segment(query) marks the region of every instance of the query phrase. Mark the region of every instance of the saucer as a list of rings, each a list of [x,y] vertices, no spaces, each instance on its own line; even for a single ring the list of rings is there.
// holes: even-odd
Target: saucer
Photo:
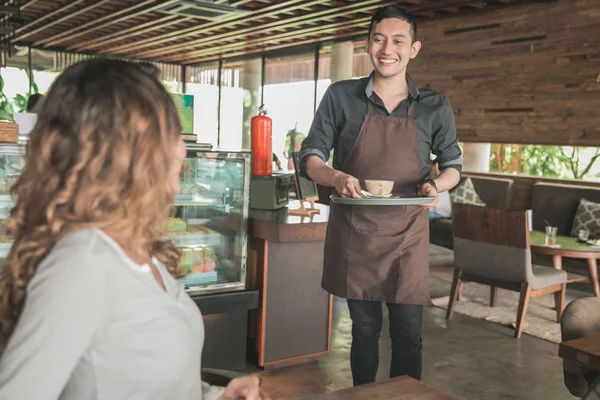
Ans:
[[[368,198],[388,198],[392,196],[392,193],[389,194],[385,196],[377,196],[373,195],[367,191],[366,190],[362,190],[361,192],[363,195],[364,196]]]

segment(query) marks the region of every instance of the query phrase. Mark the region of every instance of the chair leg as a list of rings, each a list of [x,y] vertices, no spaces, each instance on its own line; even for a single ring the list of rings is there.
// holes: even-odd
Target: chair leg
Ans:
[[[497,288],[493,286],[491,286],[490,289],[490,307],[494,307],[496,306],[497,294]]]
[[[516,338],[520,338],[522,333],[523,326],[527,310],[531,292],[531,286],[527,283],[521,283],[521,287],[517,318],[516,323],[516,328],[514,336]]]
[[[457,298],[459,286],[461,286],[462,282],[460,280],[461,271],[456,268],[454,274],[451,289],[448,306],[447,310],[446,319],[451,319],[454,309]]]
[[[598,279],[598,273],[597,262],[595,258],[590,258],[589,260],[588,258],[589,272],[589,276],[594,289],[594,292],[596,297],[600,297],[600,287]]]
[[[458,288],[457,301],[462,301],[464,294],[464,283],[465,282],[459,281]]]
[[[561,290],[557,292],[554,293],[555,298],[555,302],[556,314],[557,322],[560,322],[563,310],[565,305],[566,285],[567,284],[562,284],[561,286]]]

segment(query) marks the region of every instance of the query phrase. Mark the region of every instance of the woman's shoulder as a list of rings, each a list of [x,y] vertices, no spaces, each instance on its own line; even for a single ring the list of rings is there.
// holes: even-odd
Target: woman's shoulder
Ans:
[[[118,251],[122,252],[116,243],[111,243],[112,239],[100,230],[95,228],[83,228],[68,233],[59,239],[48,254],[41,262],[38,270],[41,271],[51,266],[54,273],[69,273],[75,268],[86,267],[90,275],[103,273],[103,269],[109,268],[122,257]]]
[[[122,250],[116,242],[100,229],[94,228],[82,228],[68,233],[58,240],[53,250],[62,251],[70,251],[95,257],[108,255],[119,256],[125,255]]]

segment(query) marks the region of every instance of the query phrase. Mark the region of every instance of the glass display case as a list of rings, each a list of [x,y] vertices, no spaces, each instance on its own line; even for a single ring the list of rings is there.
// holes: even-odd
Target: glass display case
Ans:
[[[189,144],[184,169],[182,173],[180,192],[175,195],[176,215],[168,220],[167,229],[168,235],[182,253],[182,270],[189,275],[181,280],[191,294],[208,292],[242,290],[246,288],[247,229],[248,221],[250,171],[250,152],[231,152],[209,151],[198,145]]]
[[[176,245],[182,254],[181,268],[187,275],[181,280],[190,294],[214,293],[246,289],[246,260],[250,173],[250,152],[230,152],[208,151],[201,146],[189,144],[184,168],[181,175],[179,192],[175,197],[175,216],[167,220],[167,235]],[[8,216],[13,204],[9,191],[13,182],[20,174],[24,159],[24,145],[0,144],[0,219],[4,221]],[[6,235],[4,224],[0,224],[0,258],[4,258],[8,255],[13,239]]]
[[[11,209],[14,204],[10,193],[10,189],[15,180],[18,178],[21,172],[24,160],[25,145],[15,144],[0,144],[0,259],[6,258],[12,245],[12,238],[7,235],[4,223],[8,217]]]

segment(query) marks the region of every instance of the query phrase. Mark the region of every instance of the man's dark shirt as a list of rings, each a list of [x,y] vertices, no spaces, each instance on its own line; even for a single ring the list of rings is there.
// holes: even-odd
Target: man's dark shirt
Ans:
[[[383,102],[373,90],[373,74],[367,78],[341,81],[333,84],[328,88],[319,106],[308,135],[302,143],[301,158],[301,171],[305,174],[306,159],[313,153],[327,163],[332,148],[334,151],[333,168],[338,169],[342,166],[357,138],[366,113],[367,101],[371,102],[374,114],[402,118],[406,118],[410,105],[414,103],[414,117],[416,121],[419,144],[419,156],[424,179],[431,173],[430,153],[435,154],[435,160],[441,171],[447,168],[454,168],[462,173],[462,160],[457,138],[453,110],[447,98],[439,92],[426,88],[418,89],[411,77],[407,75],[409,95],[391,114],[387,111]]]

